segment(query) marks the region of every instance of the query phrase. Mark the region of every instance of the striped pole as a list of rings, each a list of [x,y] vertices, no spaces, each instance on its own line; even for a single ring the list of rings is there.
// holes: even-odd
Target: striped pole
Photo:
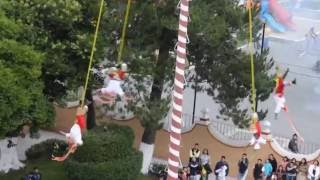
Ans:
[[[174,84],[173,99],[173,103],[172,117],[170,131],[169,158],[168,156],[168,180],[178,180],[178,172],[180,156],[181,129],[182,117],[183,92],[184,86],[184,76],[186,57],[187,32],[187,28],[189,15],[189,0],[181,0],[180,7],[179,25],[178,36],[177,50],[176,63]]]

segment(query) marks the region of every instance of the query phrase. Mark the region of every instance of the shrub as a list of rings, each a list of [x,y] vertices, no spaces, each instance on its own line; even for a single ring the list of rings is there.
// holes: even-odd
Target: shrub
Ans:
[[[53,153],[56,155],[62,155],[66,151],[67,145],[64,141],[55,139],[50,139],[38,144],[32,146],[26,151],[26,155],[28,159],[32,160],[42,158],[44,157],[49,159]],[[55,144],[56,144],[60,145],[58,149],[54,149]]]
[[[129,179],[136,179],[141,168],[142,160],[142,154],[133,148],[134,132],[129,128],[116,125],[109,125],[105,127],[98,127],[88,132],[84,138],[84,145],[80,147],[70,160],[66,161],[65,165],[66,173],[69,179],[78,180],[85,180],[108,179],[118,180]]]

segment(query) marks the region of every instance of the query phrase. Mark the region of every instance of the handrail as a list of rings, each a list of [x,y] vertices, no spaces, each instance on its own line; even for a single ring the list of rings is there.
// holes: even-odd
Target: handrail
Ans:
[[[302,158],[306,158],[307,161],[311,161],[318,158],[320,154],[320,149],[319,149],[314,152],[310,154],[306,154],[294,153],[290,151],[289,151],[282,147],[276,139],[272,139],[274,140],[270,142],[271,147],[278,153],[282,156],[286,156],[290,159],[294,158],[298,160],[299,161],[301,161]]]
[[[211,134],[220,141],[230,146],[237,147],[243,147],[249,144],[249,142],[252,137],[252,133],[245,129],[241,129],[230,123],[211,119],[208,123],[208,129]],[[195,116],[194,123],[192,123],[192,115],[188,114],[189,113],[184,113],[182,117],[183,121],[182,126],[182,133],[188,132],[192,130],[196,124],[202,124],[199,116]],[[320,151],[320,144],[310,143],[305,143],[298,144],[298,148],[301,154],[305,155],[309,155],[314,153]],[[281,146],[281,151],[290,152],[288,149],[288,144],[290,139],[282,136],[273,134],[273,141],[277,143],[276,147]],[[115,120],[126,120],[131,119],[135,116],[130,112],[122,111],[122,113],[111,111],[107,112],[109,113],[103,112],[107,115],[113,116]],[[170,130],[170,120],[168,116],[163,120],[164,126],[163,124],[163,129],[169,132]],[[118,117],[113,115],[118,114]],[[279,149],[278,147],[274,150]]]
[[[237,147],[242,147],[247,145],[252,137],[252,133],[248,130],[244,129],[241,129],[230,123],[216,120],[210,120],[208,127],[209,132],[220,141],[230,146]],[[192,116],[184,112],[183,117],[184,123],[183,121],[182,134],[192,130],[195,125],[200,122],[200,118],[195,116],[195,122],[196,123],[192,124]],[[313,153],[320,149],[320,145],[312,143],[298,143],[299,150],[301,154],[308,154]],[[288,151],[288,144],[291,139],[276,135],[273,134],[273,140],[277,142],[282,149]],[[169,130],[170,124],[170,120],[165,120],[164,129]]]

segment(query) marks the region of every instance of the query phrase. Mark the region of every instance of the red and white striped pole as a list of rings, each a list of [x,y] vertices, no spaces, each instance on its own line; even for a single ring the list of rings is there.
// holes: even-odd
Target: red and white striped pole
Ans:
[[[172,105],[173,105],[170,133],[169,158],[168,156],[168,180],[178,180],[178,171],[180,159],[180,150],[181,134],[182,112],[184,81],[184,76],[186,57],[187,32],[187,27],[189,19],[189,0],[181,0],[180,7],[179,25],[178,36],[177,50],[176,63],[174,84],[173,99]]]

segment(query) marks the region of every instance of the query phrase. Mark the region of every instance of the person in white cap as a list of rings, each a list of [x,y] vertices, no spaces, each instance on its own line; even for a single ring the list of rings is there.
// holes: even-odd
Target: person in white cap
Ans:
[[[82,131],[85,127],[85,115],[88,110],[88,107],[86,106],[82,107],[84,108],[79,107],[77,110],[77,112],[74,125],[71,128],[69,133],[66,133],[61,131],[61,133],[65,135],[66,137],[67,142],[69,146],[68,148],[68,152],[63,156],[62,157],[58,157],[52,156],[52,160],[59,161],[63,161],[68,158],[68,156],[76,151],[77,147],[83,145],[82,135]]]

